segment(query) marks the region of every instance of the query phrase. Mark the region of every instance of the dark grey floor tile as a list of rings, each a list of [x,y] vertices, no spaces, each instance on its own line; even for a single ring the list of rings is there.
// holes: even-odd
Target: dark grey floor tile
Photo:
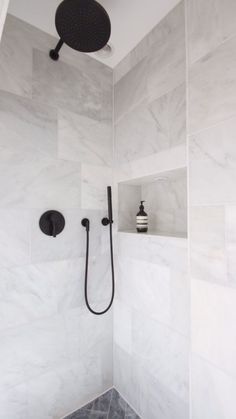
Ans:
[[[134,412],[132,408],[127,404],[126,410],[125,419],[140,419],[138,415]]]
[[[111,401],[112,395],[112,390],[110,390],[98,398],[93,402],[93,411],[105,412],[108,413]]]
[[[109,412],[108,415],[108,419],[125,419],[125,415],[127,404],[121,397],[118,392],[114,389],[113,388]]]

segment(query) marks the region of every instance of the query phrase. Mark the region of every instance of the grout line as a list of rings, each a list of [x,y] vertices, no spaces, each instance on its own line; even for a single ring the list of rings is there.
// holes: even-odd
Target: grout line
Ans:
[[[185,37],[185,50],[186,58],[185,56],[186,64],[186,155],[187,177],[187,238],[188,236],[187,245],[187,272],[189,287],[188,293],[189,295],[189,336],[188,365],[189,389],[189,418],[191,419],[193,414],[192,409],[192,381],[191,358],[191,276],[190,274],[191,270],[190,247],[190,243],[191,239],[190,234],[191,229],[190,214],[190,152],[189,129],[189,54],[188,31],[188,17],[187,0],[185,0]]]

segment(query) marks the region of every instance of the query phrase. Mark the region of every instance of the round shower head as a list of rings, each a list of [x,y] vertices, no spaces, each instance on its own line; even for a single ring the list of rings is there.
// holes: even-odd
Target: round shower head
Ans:
[[[79,51],[88,53],[98,51],[106,45],[110,37],[111,31],[111,26],[110,19],[105,9],[95,0],[63,0],[61,4],[57,7],[55,22],[57,31],[62,41],[72,48]]]

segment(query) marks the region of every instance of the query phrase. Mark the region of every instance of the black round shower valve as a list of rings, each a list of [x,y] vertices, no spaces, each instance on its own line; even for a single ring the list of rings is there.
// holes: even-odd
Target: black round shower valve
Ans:
[[[55,237],[62,232],[65,226],[65,220],[63,215],[59,212],[55,210],[49,210],[42,215],[39,221],[39,225],[42,232],[47,235],[50,236]]]

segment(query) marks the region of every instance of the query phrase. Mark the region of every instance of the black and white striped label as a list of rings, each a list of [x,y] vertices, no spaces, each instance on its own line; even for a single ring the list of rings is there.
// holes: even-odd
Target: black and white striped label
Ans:
[[[148,227],[148,217],[146,216],[137,216],[136,219],[136,228],[140,231],[146,231]]]

